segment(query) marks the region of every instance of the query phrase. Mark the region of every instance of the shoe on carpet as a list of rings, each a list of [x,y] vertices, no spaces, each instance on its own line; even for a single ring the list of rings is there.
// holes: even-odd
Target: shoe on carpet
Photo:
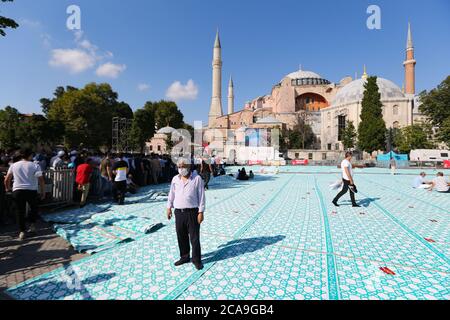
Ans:
[[[182,265],[186,264],[190,262],[190,259],[181,259],[173,264],[177,267],[178,267]]]
[[[194,263],[195,268],[198,270],[202,270],[204,267],[202,263]]]

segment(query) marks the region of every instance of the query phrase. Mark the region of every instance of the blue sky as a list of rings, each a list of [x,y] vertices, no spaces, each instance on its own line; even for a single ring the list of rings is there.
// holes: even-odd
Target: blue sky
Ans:
[[[361,75],[364,63],[369,73],[389,79],[402,86],[404,75],[402,63],[405,57],[407,23],[411,20],[417,63],[417,91],[431,89],[440,83],[450,72],[450,2],[446,0],[416,1],[379,1],[375,0],[317,1],[284,0],[276,1],[254,0],[108,0],[16,0],[11,4],[0,4],[2,14],[16,19],[22,26],[16,30],[9,30],[7,37],[0,39],[0,107],[11,105],[26,113],[40,113],[39,98],[50,97],[57,86],[66,85],[81,87],[90,82],[109,82],[119,94],[119,98],[137,109],[147,101],[175,97],[188,122],[207,119],[211,93],[211,70],[212,50],[216,29],[220,27],[224,65],[224,112],[226,108],[226,86],[231,73],[235,83],[236,106],[240,109],[246,101],[270,92],[272,87],[288,73],[298,70],[300,64],[307,70],[316,72],[334,83],[347,76]],[[79,5],[82,13],[82,35],[66,29],[66,8],[72,4]],[[382,15],[382,30],[369,30],[366,26],[367,8],[371,3],[380,6]]]

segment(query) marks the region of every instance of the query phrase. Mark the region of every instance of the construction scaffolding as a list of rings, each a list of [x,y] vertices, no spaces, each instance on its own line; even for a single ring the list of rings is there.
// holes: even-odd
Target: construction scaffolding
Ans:
[[[130,140],[130,136],[132,121],[131,119],[115,117],[112,124],[112,152],[117,153],[127,153],[132,151]]]

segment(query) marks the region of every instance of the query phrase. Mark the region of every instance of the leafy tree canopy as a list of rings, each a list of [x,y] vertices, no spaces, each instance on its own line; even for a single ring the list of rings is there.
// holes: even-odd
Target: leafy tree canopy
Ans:
[[[437,87],[429,92],[425,91],[420,94],[420,100],[422,104],[420,107],[420,111],[428,117],[429,117],[431,124],[438,129],[436,138],[450,146],[450,75]]]
[[[395,144],[399,152],[407,154],[412,150],[417,149],[427,149],[434,148],[434,145],[431,143],[429,138],[432,133],[430,126],[416,125],[411,125],[413,126],[408,126],[401,129],[399,131],[395,136]]]
[[[0,36],[6,36],[6,34],[5,29],[10,28],[15,29],[19,27],[19,25],[12,19],[0,15]],[[11,2],[14,0],[1,0],[1,2]]]

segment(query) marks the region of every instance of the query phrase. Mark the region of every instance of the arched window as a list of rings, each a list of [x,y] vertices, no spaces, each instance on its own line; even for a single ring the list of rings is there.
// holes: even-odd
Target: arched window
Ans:
[[[400,125],[398,121],[395,121],[393,124],[393,128],[395,129],[399,129],[400,127]]]
[[[393,108],[393,115],[398,115],[399,113],[399,108],[396,104]]]

